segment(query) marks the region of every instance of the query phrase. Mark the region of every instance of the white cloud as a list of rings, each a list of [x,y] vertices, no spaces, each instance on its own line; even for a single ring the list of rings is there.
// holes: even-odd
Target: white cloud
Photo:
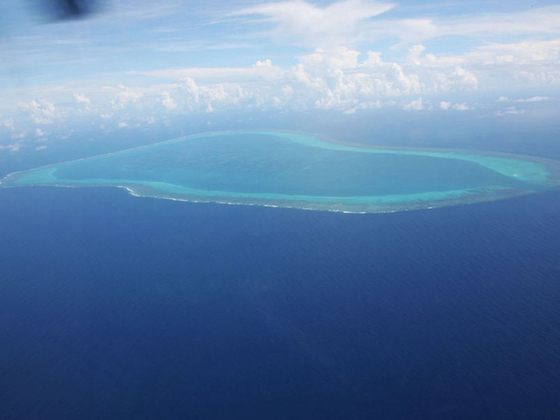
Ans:
[[[548,62],[557,62],[560,57],[560,39],[545,41],[524,41],[516,43],[493,43],[477,47],[474,52],[465,54],[464,61],[475,64],[490,65],[498,65],[515,63],[516,64],[540,64]]]
[[[290,67],[275,66],[270,59],[263,60],[250,67],[228,68],[192,68],[163,70],[133,73],[176,81],[157,92],[146,92],[147,97],[157,95],[160,106],[168,112],[183,112],[197,110],[207,111],[235,107],[310,109],[338,109],[342,111],[377,108],[380,100],[405,95],[414,95],[455,91],[469,91],[478,89],[478,80],[475,75],[459,66],[435,67],[422,64],[402,65],[396,62],[383,61],[379,52],[372,51],[362,54],[356,50],[340,47],[327,50],[319,48],[298,58],[298,63]],[[416,48],[414,55],[418,58],[424,48]]]
[[[500,43],[494,42],[478,45],[462,54],[458,55],[444,55],[438,56],[428,53],[423,56],[424,49],[422,45],[416,45],[410,48],[407,62],[431,67],[452,66],[495,66],[520,65],[527,66],[532,65],[555,64],[560,60],[560,39],[554,39],[545,41],[526,40],[514,43]]]
[[[29,115],[33,122],[37,124],[53,124],[53,119],[57,117],[56,113],[56,109],[54,104],[46,100],[41,100],[37,101],[33,100],[29,102],[21,102],[18,104],[20,108],[28,112]]]
[[[285,70],[281,67],[273,65],[271,59],[267,59],[262,61],[257,61],[254,65],[247,67],[212,67],[206,68],[202,67],[176,68],[163,69],[148,71],[130,71],[126,74],[148,76],[177,81],[178,80],[188,78],[198,81],[202,81],[206,83],[243,82],[258,80],[275,80],[283,77]]]
[[[509,107],[504,110],[498,111],[495,114],[500,117],[502,116],[511,115],[518,115],[523,114],[527,111],[518,109],[515,107]]]
[[[165,91],[164,90],[161,94],[162,97],[161,102],[164,108],[168,111],[172,111],[177,109],[178,105],[176,101],[171,96],[169,92]]]
[[[130,88],[120,83],[117,87],[117,92],[114,98],[111,103],[114,110],[118,110],[123,109],[129,105],[135,103],[142,97],[142,93],[136,90]]]
[[[410,64],[418,64],[418,65],[422,64],[420,57],[422,54],[426,49],[425,45],[418,44],[409,48],[409,54],[407,60]]]
[[[295,65],[282,66],[265,57],[245,67],[177,68],[130,72],[121,76],[132,80],[144,75],[141,85],[110,83],[83,85],[52,86],[37,90],[33,97],[46,97],[50,91],[59,95],[57,100],[40,100],[20,103],[20,108],[26,112],[32,122],[39,124],[51,123],[55,120],[87,115],[113,121],[105,127],[118,126],[120,122],[130,127],[140,124],[149,124],[148,117],[164,122],[167,114],[223,111],[233,109],[285,110],[332,109],[349,114],[362,110],[371,110],[386,106],[401,106],[408,110],[431,109],[432,105],[418,100],[429,95],[444,95],[493,89],[522,87],[529,83],[555,83],[556,70],[560,87],[560,71],[532,63],[505,62],[497,66],[484,64],[478,48],[459,56],[435,56],[422,44],[413,44],[401,60],[384,60],[381,51],[368,51],[363,53],[356,49],[344,47],[317,48],[311,52],[298,56]],[[438,101],[440,109],[462,111],[473,108],[460,98],[457,103]],[[548,97],[536,96],[518,101],[536,102]],[[68,107],[68,96],[73,96],[75,103],[84,105]],[[12,119],[2,124],[11,131],[15,123]],[[504,95],[497,102],[504,102],[508,100]],[[89,97],[95,97],[94,106],[89,101]],[[24,132],[33,133],[31,128]]]
[[[258,61],[255,63],[255,67],[272,67],[272,63],[271,59],[267,59],[263,61],[256,60]]]
[[[8,151],[14,153],[20,151],[22,146],[21,145],[20,143],[12,143],[14,144],[4,145],[0,145],[0,151],[3,150]]]
[[[110,60],[115,60],[115,73],[105,73],[95,80],[64,82],[46,87],[42,80],[32,78],[25,90],[13,87],[1,89],[0,109],[17,121],[0,122],[0,131],[16,137],[32,133],[37,124],[48,124],[76,117],[93,116],[112,120],[108,127],[114,127],[121,121],[134,125],[159,112],[158,120],[165,120],[165,113],[210,112],[234,108],[253,109],[334,109],[349,113],[407,102],[414,98],[435,94],[441,109],[458,110],[469,108],[461,97],[442,107],[441,98],[459,98],[449,94],[475,90],[500,92],[513,98],[510,103],[544,101],[545,96],[515,100],[514,92],[526,87],[560,87],[560,5],[544,7],[512,6],[513,12],[494,12],[482,2],[475,8],[439,9],[440,4],[426,4],[421,7],[405,4],[401,7],[379,0],[245,0],[232,2],[215,2],[210,6],[173,1],[171,6],[153,4],[129,5],[119,2],[114,13],[100,16],[91,22],[105,37],[93,40],[80,33],[73,37],[62,26],[40,26],[40,30],[16,39],[8,53],[17,51],[24,64],[15,69],[72,61],[84,63],[86,59],[101,68]],[[169,63],[170,51],[247,48],[247,57],[265,50],[271,53],[239,67],[227,67],[230,56],[216,57],[223,67],[157,68],[155,63]],[[153,39],[143,38],[140,30],[132,42],[114,43],[113,30],[134,32],[156,17],[164,20],[150,23]],[[119,72],[148,59],[157,70],[138,72]],[[190,16],[197,25],[213,24],[212,38],[207,40],[206,31],[192,31],[192,25],[186,24]],[[443,37],[441,50],[452,51],[444,55],[435,54],[426,47],[434,44],[423,41]],[[13,109],[13,98],[36,98],[21,105],[22,115]],[[303,48],[297,57],[286,55],[295,50],[284,47],[288,43]],[[283,44],[282,49],[268,50],[272,38]],[[538,95],[554,95],[551,90],[539,89]],[[280,57],[287,65],[280,65],[269,57]],[[192,52],[192,63],[205,62]],[[149,75],[160,80],[141,78],[137,75]],[[76,58],[75,47],[80,47],[80,57]]]
[[[422,97],[412,101],[411,102],[404,105],[403,109],[407,111],[413,111],[411,110],[417,111],[424,110],[424,106]]]
[[[41,151],[47,149],[48,146],[46,145],[43,145],[35,147],[36,152],[37,151]]]
[[[13,132],[14,130],[15,132],[15,123],[13,119],[12,118],[8,118],[10,119],[3,120],[0,124],[4,127]]]
[[[324,48],[328,47],[352,44],[363,40],[368,26],[368,20],[381,14],[393,8],[393,4],[367,1],[363,0],[347,0],[337,1],[324,7],[309,2],[298,0],[270,2],[239,10],[229,15],[229,17],[244,18],[250,22],[261,23],[273,28],[269,34],[280,42],[313,47],[320,46]]]
[[[545,101],[550,99],[549,97],[541,96],[533,96],[535,97],[525,98],[527,99],[520,98],[522,99],[518,99],[514,102],[538,102]]]
[[[239,84],[231,83],[205,84],[199,85],[191,77],[183,77],[181,80],[162,93],[161,104],[166,111],[186,112],[193,111],[213,112],[216,109],[225,109],[235,107],[242,103],[249,105],[245,100],[248,99],[244,90]]]
[[[457,103],[452,106],[452,109],[459,111],[465,111],[473,109],[467,105],[469,104],[465,103]]]
[[[393,4],[362,0],[339,0],[322,7],[311,1],[293,0],[266,3],[238,10],[226,15],[226,19],[240,19],[246,27],[253,28],[254,37],[260,39],[265,35],[284,43],[289,43],[306,47],[328,47],[346,45],[355,45],[361,42],[383,39],[398,40],[397,46],[411,45],[435,38],[447,36],[457,36],[483,39],[497,36],[506,37],[545,35],[554,36],[560,32],[560,6],[532,7],[521,11],[459,14],[450,16],[442,14],[437,17],[433,17],[420,11],[414,16]],[[404,12],[406,17],[396,18],[384,13],[394,8]]]
[[[463,111],[472,110],[472,109],[466,102],[453,104],[450,102],[441,101],[443,102],[440,102],[440,109],[444,110],[448,110]]]
[[[505,102],[509,101],[509,98],[504,96],[501,96],[495,101],[500,102]]]
[[[449,19],[446,23],[441,25],[441,34],[448,35],[461,35],[480,36],[489,35],[493,36],[498,35],[543,34],[558,34],[560,31],[560,6],[555,5],[546,7],[532,7],[521,11],[494,13],[489,13],[478,15],[474,14],[467,17]]]
[[[11,139],[15,140],[20,139],[26,138],[27,134],[25,131],[23,131],[19,133],[13,132],[11,136]]]
[[[34,131],[34,135],[37,137],[42,137],[46,135],[46,134],[42,129],[38,128],[37,127]]]
[[[378,100],[374,102],[360,102],[358,105],[343,112],[343,114],[354,114],[359,110],[366,110],[377,109],[382,108],[383,104]]]
[[[84,104],[88,105],[92,102],[91,101],[89,98],[82,94],[75,93],[73,96],[75,102],[79,104]]]
[[[451,74],[450,83],[454,83],[455,85],[461,89],[478,89],[478,80],[476,76],[472,73],[459,66],[458,65]]]

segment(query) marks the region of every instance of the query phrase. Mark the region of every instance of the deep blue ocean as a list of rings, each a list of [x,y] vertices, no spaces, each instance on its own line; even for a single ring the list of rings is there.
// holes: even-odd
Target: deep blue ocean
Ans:
[[[129,196],[124,190],[110,189],[0,188],[0,419],[322,419],[560,419],[560,190],[498,202],[401,213],[358,215],[255,207],[184,203]]]

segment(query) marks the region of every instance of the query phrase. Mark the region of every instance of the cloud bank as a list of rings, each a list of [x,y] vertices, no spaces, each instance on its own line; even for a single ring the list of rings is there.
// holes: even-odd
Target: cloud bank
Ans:
[[[401,7],[398,3],[361,0],[343,0],[320,3],[300,0],[272,2],[247,1],[240,7],[235,4],[205,9],[202,5],[187,12],[179,2],[157,7],[150,3],[129,4],[124,0],[118,13],[82,23],[87,30],[100,34],[98,38],[76,35],[76,26],[40,27],[29,35],[13,37],[24,58],[21,71],[45,71],[54,67],[64,69],[58,80],[47,83],[39,76],[22,89],[8,78],[0,94],[0,139],[7,150],[19,150],[16,144],[23,139],[37,138],[61,124],[82,122],[110,129],[129,129],[139,124],[152,125],[183,114],[226,112],[230,110],[292,112],[304,110],[335,111],[348,115],[375,111],[383,107],[418,112],[474,111],[485,108],[475,98],[492,95],[490,113],[501,116],[522,115],[530,107],[554,103],[560,88],[560,5],[499,12],[481,10],[479,14],[444,13],[445,6],[425,4],[425,8]],[[78,73],[67,72],[76,56],[79,47]],[[534,90],[528,95],[516,93],[526,89]],[[51,67],[35,67],[46,61]],[[244,54],[234,53],[240,47]]]

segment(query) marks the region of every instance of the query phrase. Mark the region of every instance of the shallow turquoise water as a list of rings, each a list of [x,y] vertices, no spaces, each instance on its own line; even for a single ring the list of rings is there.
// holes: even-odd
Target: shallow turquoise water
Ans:
[[[341,143],[307,134],[260,131],[235,131],[197,135],[92,158],[69,162],[12,174],[1,181],[4,186],[50,185],[63,186],[120,186],[137,195],[192,201],[203,201],[295,207],[323,210],[370,212],[404,210],[492,200],[530,193],[557,186],[558,164],[553,161],[539,160],[526,157],[461,151],[375,148]]]

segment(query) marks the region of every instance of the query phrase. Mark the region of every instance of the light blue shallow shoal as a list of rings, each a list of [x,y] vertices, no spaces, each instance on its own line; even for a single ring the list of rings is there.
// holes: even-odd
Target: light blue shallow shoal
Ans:
[[[558,187],[559,162],[522,156],[494,154],[472,151],[383,148],[349,144],[308,134],[270,131],[231,131],[196,135],[115,153],[10,174],[2,180],[2,186],[116,186],[125,188],[135,195],[181,200],[354,212],[380,212],[419,209],[508,198]]]

